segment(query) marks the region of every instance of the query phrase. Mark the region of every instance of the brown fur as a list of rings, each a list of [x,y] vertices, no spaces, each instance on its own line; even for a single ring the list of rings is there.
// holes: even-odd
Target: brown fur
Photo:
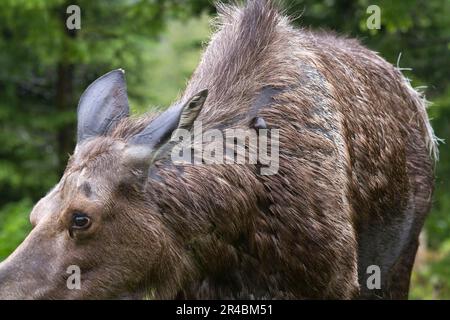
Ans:
[[[420,230],[431,203],[433,176],[434,139],[421,98],[409,85],[397,69],[355,41],[328,34],[295,29],[271,4],[264,1],[249,1],[244,8],[221,5],[217,29],[182,97],[181,103],[205,87],[209,89],[208,101],[198,117],[204,129],[249,128],[254,117],[251,109],[263,89],[269,87],[279,89],[270,106],[257,109],[257,115],[265,120],[267,127],[280,129],[280,167],[277,175],[260,176],[256,165],[174,165],[164,157],[152,165],[152,173],[159,178],[150,178],[143,191],[136,190],[132,183],[124,183],[121,153],[128,140],[142,130],[151,119],[124,119],[108,137],[100,137],[78,146],[57,192],[75,195],[63,197],[56,212],[70,212],[70,207],[86,202],[87,210],[101,210],[102,221],[114,221],[93,237],[103,244],[109,238],[106,248],[94,243],[94,266],[107,258],[109,265],[103,279],[93,279],[91,290],[77,297],[109,297],[144,287],[152,298],[353,298],[360,297],[407,298],[409,279]],[[365,289],[365,266],[379,263],[383,269],[383,288],[373,293]],[[94,206],[76,191],[78,181],[88,180],[100,199],[101,206]],[[132,180],[140,172],[131,172],[128,180]],[[383,237],[395,239],[396,247]]]

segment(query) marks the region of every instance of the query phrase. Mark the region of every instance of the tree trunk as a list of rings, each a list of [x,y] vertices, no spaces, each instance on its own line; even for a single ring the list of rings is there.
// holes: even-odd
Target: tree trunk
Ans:
[[[68,48],[67,43],[74,40],[76,37],[76,30],[69,30],[66,26],[66,21],[67,17],[66,12],[66,8],[71,4],[66,4],[60,10],[61,14],[60,18],[62,28],[64,28],[63,37],[63,51],[62,49],[60,60],[57,66],[56,93],[56,110],[57,114],[67,114],[74,111],[75,104],[74,93],[74,71],[75,67],[71,60],[71,53]],[[74,139],[75,135],[74,130],[74,123],[65,121],[58,126],[57,137],[58,167],[58,172],[61,176],[64,171],[69,155],[73,151],[75,143]],[[63,119],[67,119],[65,115]]]

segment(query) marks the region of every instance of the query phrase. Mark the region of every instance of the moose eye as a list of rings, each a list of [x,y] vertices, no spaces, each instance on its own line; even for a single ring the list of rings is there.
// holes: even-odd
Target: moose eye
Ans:
[[[91,223],[91,220],[85,213],[77,212],[78,213],[74,213],[72,217],[72,228],[80,230],[81,229],[85,229],[89,227]]]

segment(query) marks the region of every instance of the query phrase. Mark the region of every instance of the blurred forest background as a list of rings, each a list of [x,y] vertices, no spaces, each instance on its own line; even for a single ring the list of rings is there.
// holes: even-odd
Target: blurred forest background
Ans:
[[[210,20],[216,12],[210,0],[129,0],[100,1],[28,0],[1,0],[0,5],[0,261],[13,251],[30,229],[28,217],[33,204],[57,182],[74,147],[77,102],[84,89],[99,76],[112,69],[123,68],[126,72],[132,110],[136,115],[155,108],[164,108],[177,98],[199,60],[200,54],[211,32]],[[421,87],[432,104],[429,111],[437,137],[450,141],[450,0],[398,0],[394,1],[358,0],[287,0],[287,12],[299,18],[294,22],[301,26],[331,30],[354,37],[395,65],[401,52],[399,67],[413,69],[403,71],[415,87]],[[414,273],[410,297],[416,299],[450,299],[450,157],[450,150],[447,144],[441,143],[433,210],[426,223],[426,230]],[[81,7],[81,30],[68,31],[65,24],[68,15],[65,9],[73,3]],[[368,30],[366,24],[368,16],[367,6],[377,4],[381,9],[381,30]]]

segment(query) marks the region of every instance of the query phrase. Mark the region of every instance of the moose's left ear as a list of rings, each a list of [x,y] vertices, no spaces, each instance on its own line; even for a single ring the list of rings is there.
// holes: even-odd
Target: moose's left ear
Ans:
[[[194,96],[186,103],[182,111],[178,125],[178,129],[183,129],[190,130],[195,120],[199,114],[207,98],[209,90],[205,89]]]
[[[130,140],[131,145],[144,145],[154,151],[160,146],[168,140],[169,140],[173,132],[177,129],[185,129],[190,130],[195,120],[199,114],[208,95],[208,90],[203,90],[190,99],[184,104],[178,104],[174,105],[162,113],[151,122],[145,129]]]
[[[145,129],[130,140],[124,155],[124,163],[134,167],[139,166],[148,170],[149,166],[152,162],[157,154],[169,145],[171,136],[174,131],[178,129],[183,129],[190,130],[195,120],[199,114],[206,100],[208,94],[208,90],[203,90],[190,99],[184,104],[178,104],[174,105],[162,113],[151,122]]]
[[[120,69],[109,72],[99,78],[90,85],[81,96],[77,111],[78,117],[78,121],[77,144],[90,137],[103,135],[115,127],[119,121],[129,115],[129,109],[126,85],[124,71]]]

